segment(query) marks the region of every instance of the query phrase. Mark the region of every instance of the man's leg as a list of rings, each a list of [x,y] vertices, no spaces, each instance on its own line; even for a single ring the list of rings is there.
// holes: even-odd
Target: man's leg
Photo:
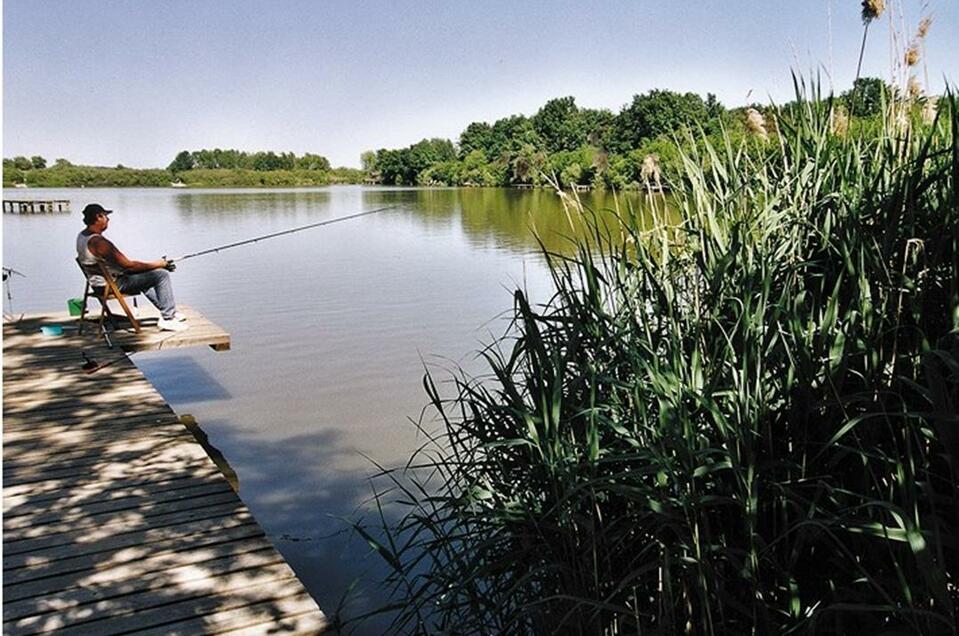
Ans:
[[[162,317],[167,320],[172,320],[176,312],[176,306],[169,272],[163,269],[156,269],[150,271],[127,275],[118,281],[118,288],[125,294],[131,294],[143,293],[157,308],[161,313]]]

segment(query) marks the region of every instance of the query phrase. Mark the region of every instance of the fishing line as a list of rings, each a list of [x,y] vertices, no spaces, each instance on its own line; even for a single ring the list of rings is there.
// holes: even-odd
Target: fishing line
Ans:
[[[382,212],[397,208],[397,205],[392,205],[319,222],[297,227],[252,238],[172,258],[166,258],[167,261],[172,263],[212,253],[216,253],[228,249],[268,239],[309,229],[332,224],[364,216]]]

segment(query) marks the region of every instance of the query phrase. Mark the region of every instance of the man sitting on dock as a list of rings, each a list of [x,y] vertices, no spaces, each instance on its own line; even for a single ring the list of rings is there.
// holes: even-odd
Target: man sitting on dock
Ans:
[[[184,323],[186,317],[177,311],[169,272],[174,270],[174,264],[164,259],[144,262],[129,259],[110,241],[103,236],[109,224],[109,215],[113,212],[94,202],[84,207],[83,218],[86,228],[78,234],[76,246],[79,260],[85,266],[95,266],[98,260],[103,260],[116,281],[117,286],[122,293],[131,295],[143,293],[162,314],[157,324],[161,330],[182,331],[189,327]],[[94,287],[107,285],[101,276],[89,276],[90,282]]]

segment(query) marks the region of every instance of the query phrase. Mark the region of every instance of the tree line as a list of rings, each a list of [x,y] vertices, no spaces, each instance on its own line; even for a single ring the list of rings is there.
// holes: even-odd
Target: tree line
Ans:
[[[391,185],[475,185],[482,186],[541,185],[548,174],[556,177],[562,185],[626,188],[638,185],[651,175],[660,176],[676,168],[675,134],[690,122],[700,127],[706,136],[718,136],[723,130],[737,140],[750,133],[750,116],[766,121],[771,108],[757,104],[728,109],[712,94],[680,93],[659,88],[637,95],[616,114],[609,110],[578,107],[573,96],[550,99],[532,116],[517,114],[489,122],[470,122],[456,142],[440,138],[424,139],[405,148],[365,151],[361,156],[362,166],[372,180]],[[840,95],[852,117],[862,119],[877,115],[888,89],[881,79],[860,77],[853,88]]]
[[[684,125],[694,122],[708,138],[726,132],[734,141],[748,138],[752,126],[771,124],[763,134],[776,135],[774,118],[767,117],[771,108],[757,104],[727,109],[713,94],[681,93],[656,88],[631,100],[618,111],[579,107],[572,96],[550,99],[532,116],[517,114],[489,122],[471,122],[455,141],[439,138],[424,139],[405,148],[370,150],[361,154],[362,169],[332,168],[328,159],[320,154],[265,151],[253,152],[220,148],[180,151],[166,169],[132,169],[119,164],[115,167],[77,166],[60,157],[50,167],[43,156],[17,156],[3,160],[3,186],[25,184],[36,187],[123,186],[168,186],[172,181],[199,187],[288,187],[370,182],[395,185],[500,186],[523,185],[540,186],[554,176],[562,186],[579,185],[625,189],[665,177],[675,170],[678,157],[674,138]],[[859,78],[853,88],[839,96],[853,126],[877,117],[891,89],[879,78]]]
[[[192,187],[297,187],[320,186],[342,183],[361,183],[365,177],[360,170],[348,168],[332,168],[327,158],[318,154],[309,153],[299,156],[291,152],[248,152],[236,150],[203,149],[179,152],[167,168],[149,169],[130,168],[119,164],[114,167],[75,165],[65,158],[58,158],[51,167],[43,156],[4,158],[3,163],[3,183],[6,188],[22,183],[33,187],[166,187],[178,182]]]
[[[233,149],[217,149],[191,151],[180,151],[168,167],[171,172],[176,173],[198,169],[234,169],[262,171],[293,170],[330,171],[332,166],[326,157],[317,154],[307,153],[299,157],[291,152],[276,153],[272,151],[250,153]]]

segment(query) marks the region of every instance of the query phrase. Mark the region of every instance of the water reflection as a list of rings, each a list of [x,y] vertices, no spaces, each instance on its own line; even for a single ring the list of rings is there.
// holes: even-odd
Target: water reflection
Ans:
[[[396,206],[389,215],[400,216],[430,232],[445,232],[455,227],[475,246],[493,246],[526,254],[539,250],[538,237],[551,252],[570,253],[575,239],[583,238],[589,232],[586,220],[579,213],[565,209],[559,197],[553,191],[488,188],[451,188],[421,189],[399,188],[343,188],[336,189],[334,197],[330,190],[311,191],[293,190],[273,191],[249,190],[178,192],[173,199],[178,214],[185,223],[202,218],[203,222],[235,226],[251,220],[268,223],[272,232],[283,221],[288,229],[303,221],[312,222],[331,216],[333,210],[350,214],[385,206]],[[649,215],[645,198],[635,193],[588,192],[577,195],[586,209],[595,213],[608,228],[616,227],[619,219],[630,213],[641,224],[648,223]]]

